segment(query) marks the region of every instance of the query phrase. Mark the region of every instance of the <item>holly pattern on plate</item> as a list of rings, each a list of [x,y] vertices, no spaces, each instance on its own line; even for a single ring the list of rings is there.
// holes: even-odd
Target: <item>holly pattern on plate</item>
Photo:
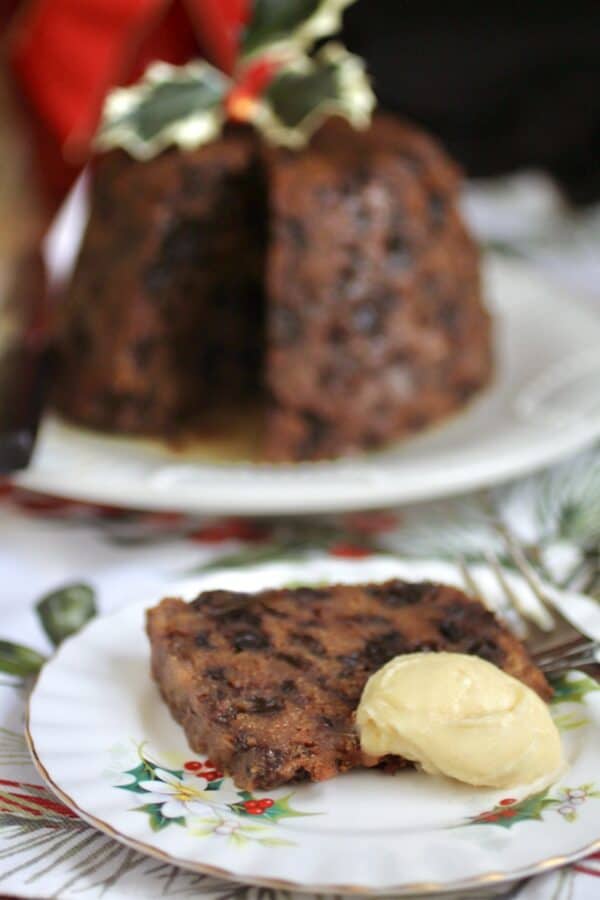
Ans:
[[[550,811],[556,812],[569,822],[576,821],[578,807],[590,799],[600,797],[600,792],[591,782],[575,788],[564,787],[560,788],[556,796],[551,796],[552,788],[531,795],[519,801],[509,796],[500,800],[496,806],[471,818],[467,824],[472,825],[494,825],[508,829],[524,821],[543,821],[544,813]]]
[[[184,827],[194,836],[203,837],[212,835],[227,838],[237,846],[251,840],[272,846],[291,846],[292,842],[277,837],[273,829],[281,819],[309,815],[292,808],[291,803],[292,793],[277,799],[259,796],[247,791],[239,790],[210,759],[188,759],[177,768],[171,768],[153,759],[142,744],[138,746],[139,764],[123,773],[131,779],[125,784],[114,785],[117,789],[127,791],[139,796],[140,804],[131,809],[147,814],[152,831],[160,831],[173,825]]]

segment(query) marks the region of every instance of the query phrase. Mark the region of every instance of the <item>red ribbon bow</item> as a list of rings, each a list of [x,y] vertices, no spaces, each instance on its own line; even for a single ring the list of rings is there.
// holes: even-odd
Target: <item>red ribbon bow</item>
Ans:
[[[241,30],[249,15],[252,0],[28,0],[17,5],[9,37],[9,59],[19,87],[32,116],[40,167],[53,202],[60,200],[89,152],[89,143],[96,129],[106,95],[111,88],[136,81],[150,62],[159,59],[179,65],[200,54],[230,74],[235,65]],[[14,12],[15,0],[0,0],[0,22]]]

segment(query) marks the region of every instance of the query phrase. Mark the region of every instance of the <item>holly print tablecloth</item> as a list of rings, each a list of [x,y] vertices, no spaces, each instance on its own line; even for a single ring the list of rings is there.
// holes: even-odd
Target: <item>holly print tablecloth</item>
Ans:
[[[23,719],[30,677],[56,642],[92,615],[111,612],[145,597],[155,597],[184,575],[216,568],[249,565],[255,562],[320,554],[356,559],[376,552],[413,557],[460,557],[473,564],[484,560],[490,549],[509,567],[506,540],[507,531],[546,581],[600,599],[600,451],[591,450],[539,476],[474,496],[409,509],[300,520],[201,520],[178,514],[153,514],[90,506],[34,495],[4,484],[0,505],[0,761],[0,891],[12,896],[125,900],[192,895],[219,898],[274,895],[278,892],[232,884],[178,870],[135,852],[95,831],[71,812],[42,785],[30,761],[23,734]],[[470,897],[498,895],[525,900],[592,900],[600,895],[600,858],[599,854],[561,871]]]

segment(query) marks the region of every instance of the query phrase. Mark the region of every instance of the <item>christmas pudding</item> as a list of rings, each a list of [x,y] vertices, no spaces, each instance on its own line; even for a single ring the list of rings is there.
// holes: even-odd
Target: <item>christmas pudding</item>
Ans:
[[[60,317],[57,407],[66,418],[94,429],[175,439],[200,434],[248,409],[262,421],[263,457],[275,461],[317,460],[377,448],[439,420],[460,408],[490,380],[492,365],[490,321],[482,301],[477,250],[462,221],[458,205],[460,180],[456,167],[433,140],[413,126],[381,114],[371,117],[372,97],[361,63],[336,44],[307,56],[305,36],[322,37],[322,25],[309,18],[296,33],[305,35],[301,50],[260,28],[246,30],[247,53],[232,79],[203,62],[181,67],[155,65],[139,85],[115,92],[108,100],[99,144],[105,150],[95,167],[90,219],[76,268]]]
[[[532,688],[546,701],[553,694],[550,685],[515,636],[476,600],[447,585],[392,581],[380,584],[355,585],[269,590],[254,595],[215,590],[200,594],[191,604],[171,596],[147,612],[147,629],[150,641],[152,673],[174,718],[182,724],[193,752],[207,753],[215,765],[231,774],[238,786],[247,790],[269,789],[291,781],[322,780],[361,765],[373,765],[361,751],[353,717],[368,677],[398,654],[446,651],[473,655],[489,661]],[[396,768],[407,765],[407,760],[395,757],[384,760]]]

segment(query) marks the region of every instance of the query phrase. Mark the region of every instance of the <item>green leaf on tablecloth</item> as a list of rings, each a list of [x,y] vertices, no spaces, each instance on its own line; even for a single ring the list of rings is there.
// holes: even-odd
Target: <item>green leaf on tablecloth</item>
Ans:
[[[354,0],[275,0],[254,0],[251,19],[244,31],[241,42],[241,52],[243,57],[259,53],[264,54],[279,52],[297,51],[311,46],[318,40],[338,32],[341,26],[341,17],[345,8],[356,1]]]
[[[55,646],[59,644],[67,637],[78,632],[84,624],[96,616],[97,612],[95,600],[95,593],[92,587],[83,583],[74,583],[45,595],[35,607],[42,625],[47,635]]]
[[[253,119],[254,124],[268,140],[275,144],[297,148],[306,144],[311,135],[328,116],[337,115],[344,117],[357,129],[366,128],[369,124],[375,104],[375,99],[362,59],[350,53],[341,45],[330,42],[314,58],[300,57],[284,68],[273,80],[267,89]]]
[[[38,673],[46,660],[44,656],[31,648],[8,641],[0,640],[0,671],[12,675],[24,678]]]
[[[591,677],[574,673],[567,673],[557,676],[550,676],[549,680],[554,690],[554,694],[550,702],[555,705],[566,702],[577,703],[582,703],[588,693],[600,690],[600,684]]]

